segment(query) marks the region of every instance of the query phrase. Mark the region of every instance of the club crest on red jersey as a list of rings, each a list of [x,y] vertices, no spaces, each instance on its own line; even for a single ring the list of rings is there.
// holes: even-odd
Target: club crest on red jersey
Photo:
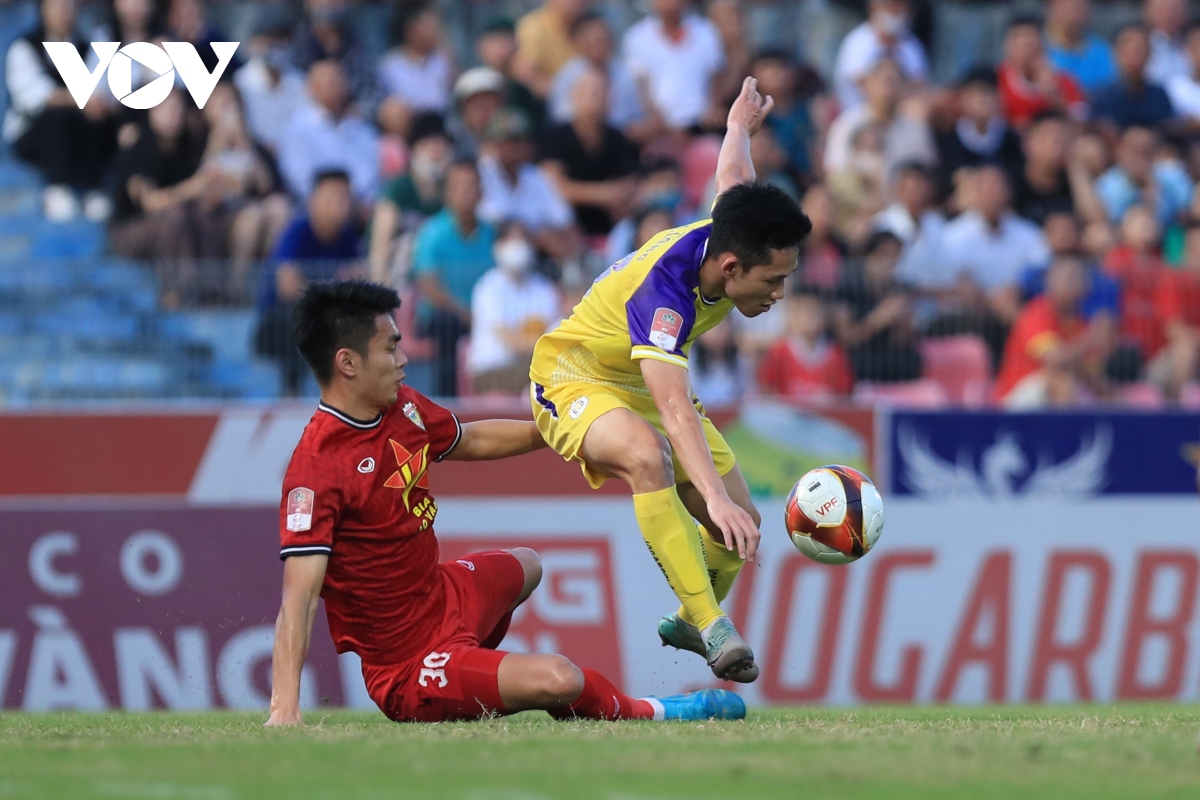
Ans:
[[[655,311],[649,337],[650,342],[656,346],[668,351],[676,350],[679,335],[682,329],[682,315],[672,309],[661,307]]]
[[[420,428],[420,429],[425,430],[425,426],[417,408],[414,403],[410,401],[405,404],[403,408],[403,412],[407,418]]]

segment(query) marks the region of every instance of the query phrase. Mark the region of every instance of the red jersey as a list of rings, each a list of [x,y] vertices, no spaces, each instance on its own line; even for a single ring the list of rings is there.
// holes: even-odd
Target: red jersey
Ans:
[[[1154,357],[1166,343],[1163,322],[1157,314],[1156,303],[1160,285],[1166,272],[1160,259],[1153,255],[1139,255],[1124,245],[1119,245],[1109,252],[1104,264],[1105,271],[1120,282],[1120,325],[1122,337],[1138,345],[1144,358],[1148,360]]]
[[[1163,323],[1177,321],[1194,328],[1200,328],[1200,272],[1183,268],[1182,270],[1165,273],[1161,282],[1156,300],[1156,308],[1160,319]]]
[[[1002,399],[1021,381],[1041,369],[1041,360],[1047,352],[1063,341],[1068,341],[1084,332],[1085,324],[1080,317],[1063,319],[1045,296],[1041,296],[1030,301],[1017,317],[1007,340],[1000,369],[996,378],[995,394],[998,399]]]
[[[759,367],[757,380],[766,393],[793,399],[817,399],[834,395],[848,395],[853,387],[853,376],[849,362],[843,350],[835,344],[825,341],[820,342],[815,349],[810,350],[789,337],[776,342],[767,351]]]
[[[439,550],[432,526],[438,509],[429,491],[427,469],[430,462],[443,459],[458,443],[462,429],[455,416],[408,387],[401,387],[397,402],[371,421],[356,420],[322,402],[309,422],[292,456],[284,478],[280,517],[281,559],[318,553],[330,556],[321,592],[336,652],[354,651],[367,663],[398,662],[416,656],[441,627],[445,605],[445,588],[437,569]]]
[[[1054,111],[1059,107],[1056,99],[1029,82],[1019,71],[1006,64],[1001,64],[997,71],[998,90],[1004,118],[1015,127],[1021,127],[1029,123],[1041,113]],[[1058,72],[1055,77],[1059,97],[1062,104],[1061,110],[1076,119],[1086,118],[1086,104],[1084,94],[1080,86],[1069,74]]]

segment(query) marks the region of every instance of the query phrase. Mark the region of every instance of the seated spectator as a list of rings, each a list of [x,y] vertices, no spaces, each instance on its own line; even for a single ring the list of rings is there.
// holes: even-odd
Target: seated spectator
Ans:
[[[464,72],[456,81],[454,89],[455,113],[448,122],[448,130],[455,145],[456,156],[461,159],[476,159],[492,120],[501,108],[507,84],[504,75],[489,67],[477,67]]]
[[[791,401],[824,401],[849,394],[853,388],[854,376],[846,353],[828,336],[828,313],[820,295],[813,290],[801,290],[790,293],[785,303],[787,334],[768,349],[758,367],[758,386],[767,396],[778,396]]]
[[[42,42],[70,42],[93,69],[89,39],[77,30],[76,6],[74,0],[41,0],[39,25],[10,44],[5,61],[5,77],[10,103],[4,122],[3,135],[19,158],[36,168],[48,185],[43,194],[43,213],[54,222],[72,219],[81,210],[76,191],[84,194],[84,211],[89,218],[100,220],[107,218],[111,206],[101,190],[102,181],[116,151],[116,125],[114,115],[101,98],[94,96],[79,110]]]
[[[412,243],[405,247],[396,240],[403,235],[411,236],[425,220],[442,209],[445,173],[453,158],[453,146],[446,134],[441,117],[431,112],[416,117],[410,126],[408,144],[410,156],[407,171],[388,182],[374,208],[370,231],[369,261],[372,279],[390,285],[402,285],[407,278]]]
[[[1185,31],[1189,18],[1186,0],[1143,0],[1143,20],[1149,32],[1151,53],[1147,69],[1147,79],[1162,86],[1176,76],[1188,74],[1190,70],[1185,43]]]
[[[641,238],[643,228],[662,219],[666,221],[664,229],[682,224],[689,219],[682,208],[681,172],[678,162],[668,159],[654,159],[640,165],[637,178],[638,182],[632,214],[618,222],[610,233],[605,249],[605,261],[611,264],[640,247],[648,238]]]
[[[902,241],[904,248],[897,271],[900,280],[919,289],[940,286],[942,282],[936,271],[939,256],[938,251],[946,222],[946,218],[934,203],[936,194],[935,185],[929,170],[919,163],[910,162],[899,167],[894,188],[896,200],[873,218],[873,230],[890,232]]]
[[[1004,170],[994,166],[984,166],[972,175],[967,198],[967,210],[945,226],[938,251],[938,265],[930,271],[930,285],[943,287],[938,294],[940,313],[930,324],[929,335],[948,335],[974,333],[985,338],[997,362],[1004,343],[1006,329],[1016,318],[1020,302],[1019,280],[1025,270],[1049,262],[1049,250],[1041,232],[1036,225],[1015,215],[1011,209],[1010,192]]]
[[[520,394],[529,390],[529,371],[534,346],[537,340],[557,318],[559,300],[558,291],[549,280],[533,271],[537,253],[518,223],[511,222],[504,225],[493,249],[496,266],[482,275],[474,287],[471,299],[471,344],[466,363],[477,394]]]
[[[926,121],[911,115],[901,107],[902,76],[896,61],[884,58],[875,63],[865,74],[861,81],[865,102],[838,115],[830,126],[824,157],[824,167],[828,175],[850,168],[852,145],[856,133],[864,127],[873,126],[880,128],[882,137],[883,169],[885,180],[889,182],[896,167],[905,162],[914,161],[932,166],[937,164],[937,152],[933,135]]]
[[[413,276],[422,301],[418,309],[418,325],[421,335],[435,340],[434,389],[437,396],[450,397],[457,394],[457,345],[471,325],[471,297],[477,282],[493,265],[493,248],[496,237],[494,227],[478,217],[476,211],[481,199],[479,168],[471,161],[457,161],[447,170],[444,209],[429,219],[418,232],[413,251]]]
[[[210,45],[214,42],[230,41],[230,36],[218,26],[213,25],[209,20],[203,0],[169,0],[167,16],[167,40],[192,44],[205,68],[211,74],[219,63],[219,58]],[[235,50],[224,75],[232,76],[244,64],[241,55]]]
[[[835,232],[836,211],[834,198],[824,185],[817,183],[810,187],[801,199],[801,205],[810,219],[812,230],[802,244],[796,279],[802,286],[820,289],[829,292],[836,288],[841,280],[842,267],[847,248]]]
[[[1089,0],[1047,0],[1047,16],[1044,28],[1047,56],[1056,68],[1072,76],[1089,95],[1117,79],[1117,69],[1109,45],[1102,39],[1089,31],[1091,9]]]
[[[1176,116],[1169,97],[1161,85],[1147,81],[1146,71],[1150,50],[1148,31],[1143,26],[1130,23],[1121,29],[1115,39],[1115,53],[1118,70],[1118,79],[1096,91],[1091,106],[1092,119],[1112,121],[1121,129],[1133,126],[1155,127],[1170,120]]]
[[[785,50],[763,50],[751,62],[751,74],[757,81],[760,95],[773,97],[774,105],[764,124],[771,129],[779,145],[787,157],[789,167],[794,173],[802,176],[811,173],[816,162],[815,153],[817,134],[807,103],[798,93],[798,71],[795,63]]]
[[[1083,265],[1077,258],[1058,257],[1046,275],[1046,295],[1034,299],[1021,311],[1008,338],[995,387],[996,398],[1006,409],[1027,410],[1049,406],[1070,407],[1081,396],[1083,364],[1092,345],[1080,308],[1086,289]]]
[[[1153,207],[1159,226],[1168,226],[1189,204],[1192,188],[1191,181],[1181,163],[1174,159],[1158,158],[1159,138],[1153,131],[1140,127],[1131,127],[1123,133],[1116,150],[1116,163],[1095,181],[1095,192],[1111,223],[1119,222],[1131,206],[1139,204],[1149,204]]]
[[[718,35],[723,56],[721,67],[714,79],[711,94],[713,99],[703,124],[707,130],[724,132],[728,109],[740,93],[745,77],[750,73],[750,58],[742,0],[710,0],[707,4],[707,17],[712,23]]]
[[[546,98],[555,75],[571,58],[574,54],[570,31],[573,24],[585,10],[585,0],[543,0],[543,4],[522,16],[516,25],[517,53],[517,62],[514,68],[516,77],[539,97]]]
[[[1066,120],[1054,114],[1046,114],[1034,120],[1025,133],[1023,144],[1025,159],[1023,167],[1015,177],[1013,191],[1013,206],[1017,214],[1041,226],[1050,215],[1058,213],[1077,213],[1087,220],[1101,220],[1105,218],[1105,209],[1094,192],[1086,161],[1081,157],[1083,148],[1078,148],[1068,157],[1069,133]]]
[[[725,60],[719,33],[712,22],[688,10],[689,0],[652,0],[651,13],[628,29],[623,39],[622,50],[624,64],[640,88],[644,109],[662,120],[667,128],[677,132],[683,132],[701,125],[714,109],[714,81],[718,76]]]
[[[304,0],[304,19],[295,31],[291,47],[292,63],[301,71],[308,74],[318,62],[333,61],[340,66],[349,102],[359,104],[364,110],[375,105],[375,66],[370,59],[367,49],[354,33],[348,0]],[[351,170],[352,184],[354,176]]]
[[[878,232],[870,237],[862,261],[847,263],[837,294],[838,301],[834,315],[834,327],[839,342],[848,353],[855,379],[861,381],[891,382],[915,380],[920,377],[922,364],[913,323],[913,292],[896,278],[896,268],[902,249],[901,241],[889,232]]]
[[[838,235],[853,245],[861,243],[869,231],[871,217],[883,208],[887,195],[884,147],[884,128],[875,124],[860,127],[852,137],[849,158],[845,167],[828,173],[825,182],[835,202],[836,216],[836,230]]]
[[[781,148],[772,128],[765,124],[751,139],[750,144],[751,159],[758,181],[774,185],[796,200],[800,200],[800,193],[795,175],[790,168],[787,155]],[[714,182],[714,201],[715,199],[715,180]]]
[[[1149,371],[1150,377],[1162,386],[1168,397],[1177,400],[1181,388],[1190,381],[1200,380],[1200,223],[1192,222],[1186,229],[1184,260],[1180,269],[1168,272],[1163,278],[1156,299],[1156,312],[1165,329],[1167,345],[1159,362],[1152,364]]]
[[[261,316],[255,342],[256,351],[261,355],[281,362],[285,395],[297,395],[307,370],[293,343],[291,309],[309,284],[321,280],[352,278],[361,275],[359,232],[353,221],[353,207],[350,176],[344,171],[333,169],[318,173],[313,180],[313,190],[307,201],[307,211],[296,218],[282,235],[272,254],[273,269],[267,272],[257,301]]]
[[[882,58],[894,59],[902,75],[909,81],[919,85],[927,80],[928,60],[924,48],[909,30],[909,3],[905,0],[868,0],[868,19],[849,33],[843,40],[838,50],[834,70],[834,87],[839,104],[846,112],[859,106],[866,100],[860,92],[862,80]]]
[[[1040,115],[1051,112],[1066,115],[1077,121],[1087,117],[1087,105],[1082,88],[1071,75],[1057,69],[1046,55],[1038,19],[1030,17],[1018,17],[1010,23],[1005,36],[1003,60],[997,70],[998,89],[1004,116],[1013,127],[1022,130]]]
[[[1171,77],[1165,82],[1164,87],[1176,113],[1195,122],[1200,121],[1200,19],[1189,26],[1186,39],[1187,70]]]
[[[285,20],[268,17],[259,24],[249,43],[249,61],[232,76],[245,106],[246,119],[251,135],[259,142],[269,148],[273,155],[278,154],[288,122],[308,101],[304,75],[292,64],[288,47],[292,34],[293,26]]]
[[[635,199],[637,185],[634,173],[638,163],[635,146],[618,130],[606,123],[608,93],[607,78],[599,70],[589,69],[575,81],[571,121],[554,127],[545,132],[541,145],[541,165],[564,199],[574,207],[575,216],[584,235],[590,237],[606,237],[618,221],[628,215]]]
[[[379,63],[377,73],[378,86],[385,96],[377,112],[380,127],[386,132],[399,135],[405,132],[413,115],[425,112],[443,114],[447,111],[454,68],[450,58],[441,45],[440,19],[436,9],[424,1],[404,7],[398,14],[396,28],[398,44],[387,52]]]
[[[1161,230],[1153,214],[1147,207],[1138,205],[1130,208],[1123,217],[1120,229],[1120,243],[1109,252],[1103,264],[1106,273],[1117,280],[1121,289],[1120,330],[1123,341],[1136,346],[1140,353],[1140,365],[1150,364],[1166,343],[1162,320],[1157,316],[1156,301],[1166,271],[1160,256]]]
[[[1000,106],[995,74],[991,69],[982,68],[970,71],[958,85],[958,99],[961,112],[953,128],[937,138],[937,143],[943,188],[952,185],[954,172],[962,168],[993,164],[1000,166],[1011,176],[1020,174],[1024,160],[1019,136],[1009,128],[1000,113]]]
[[[572,208],[560,195],[553,181],[541,167],[534,163],[535,149],[529,122],[520,112],[513,109],[503,109],[492,119],[488,133],[488,142],[492,151],[480,158],[479,169],[483,193],[479,209],[479,217],[493,224],[511,220],[518,220],[527,230],[540,250],[561,261],[579,252],[579,243]]]
[[[269,151],[253,142],[248,131],[239,96],[233,84],[222,82],[215,87],[203,110],[209,132],[201,169],[212,171],[216,184],[223,187],[223,213],[231,216],[228,250],[230,269],[226,291],[230,299],[237,300],[245,295],[250,269],[271,251],[291,216],[291,204],[270,159]]]
[[[325,60],[313,64],[308,75],[309,104],[294,114],[286,127],[279,154],[279,166],[289,189],[295,197],[306,197],[311,193],[313,176],[320,170],[340,168],[350,175],[353,192],[360,207],[368,210],[378,191],[378,141],[373,128],[352,110],[344,71],[337,61]]]
[[[107,4],[106,22],[91,36],[96,41],[139,42],[160,42],[167,36],[162,13],[165,6],[152,0],[113,0],[112,4]],[[128,126],[126,137],[132,137],[135,132],[134,124],[145,124],[146,111],[118,105],[114,109],[121,126]],[[138,62],[131,59],[130,88],[134,92],[159,77],[155,71]],[[110,103],[116,103],[107,80],[100,80],[92,97],[103,96]]]
[[[746,381],[734,336],[732,322],[729,318],[725,318],[717,325],[697,337],[690,350],[688,374],[693,393],[705,406],[735,405],[741,398]]]
[[[486,25],[475,43],[476,53],[482,66],[493,70],[501,75],[504,81],[501,97],[501,105],[508,105],[522,110],[534,124],[535,128],[540,128],[546,115],[546,103],[515,77],[517,46],[514,26],[511,20],[506,18],[495,18]]]
[[[608,79],[608,104],[606,112],[608,124],[636,141],[644,141],[661,130],[661,120],[648,120],[642,108],[637,85],[622,61],[613,57],[613,40],[611,32],[603,17],[590,11],[579,17],[572,26],[572,39],[575,55],[555,74],[547,99],[550,117],[557,123],[571,122],[574,87],[581,76],[593,69],[601,71]]]

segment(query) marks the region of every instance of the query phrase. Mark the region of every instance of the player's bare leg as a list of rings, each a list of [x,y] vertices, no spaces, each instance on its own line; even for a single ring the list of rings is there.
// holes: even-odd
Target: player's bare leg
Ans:
[[[530,596],[540,583],[543,574],[540,556],[531,548],[519,547],[504,551],[511,554],[520,562],[524,572],[524,582],[521,593],[509,611],[513,611]]]
[[[616,408],[598,417],[585,435],[580,455],[591,468],[625,481],[632,489],[635,510],[643,537],[690,619],[701,633],[706,660],[715,675],[722,679],[745,681],[757,676],[752,651],[720,608],[711,585],[701,534],[676,489],[671,448],[667,440],[648,422],[626,408]]]
[[[717,529],[709,517],[705,502],[696,487],[690,483],[680,483],[677,487],[680,497],[688,511],[700,523],[710,578],[716,600],[720,603],[726,598],[744,563],[736,551],[730,551],[721,539],[712,535]],[[706,647],[698,629],[689,618],[685,608],[681,607],[677,612],[661,618],[658,629],[663,644],[690,651],[706,657]],[[750,514],[756,527],[761,524],[761,516],[752,502],[748,485],[739,467],[735,465],[722,479],[730,498]],[[758,678],[759,668],[755,665],[735,676],[734,680],[750,682]]]

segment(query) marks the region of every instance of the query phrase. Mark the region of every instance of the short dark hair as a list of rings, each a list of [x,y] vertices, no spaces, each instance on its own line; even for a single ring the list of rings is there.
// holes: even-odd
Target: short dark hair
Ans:
[[[569,36],[573,38],[579,35],[583,28],[594,23],[601,23],[608,30],[607,22],[599,12],[595,11],[587,11],[582,14],[573,21],[569,28]]]
[[[407,139],[407,143],[410,148],[426,138],[438,137],[449,138],[446,132],[443,116],[435,112],[421,112],[414,117],[410,125]]]
[[[313,179],[313,186],[314,190],[321,184],[327,181],[334,180],[344,182],[347,186],[351,186],[351,179],[347,170],[340,168],[323,168],[315,172]]]
[[[1043,23],[1042,19],[1038,16],[1033,14],[1018,14],[1011,18],[1006,26],[1006,32],[1022,27],[1033,27],[1041,30]]]
[[[349,348],[365,357],[371,338],[375,335],[378,315],[393,313],[401,304],[395,289],[361,280],[315,282],[305,290],[292,312],[295,346],[308,364],[319,384],[325,386],[332,380],[334,368],[333,359],[339,349]]]
[[[797,249],[812,230],[811,222],[794,199],[778,187],[758,181],[736,185],[719,196],[712,213],[712,231],[709,244],[710,254],[733,253],[745,269],[770,262],[773,250]]]
[[[1112,42],[1115,45],[1119,38],[1128,32],[1135,31],[1149,37],[1149,28],[1143,23],[1134,19],[1119,26],[1113,35]]]
[[[976,65],[971,68],[960,78],[957,87],[961,90],[973,87],[982,87],[995,91],[998,86],[998,79],[994,68],[982,65]]]
[[[898,246],[903,246],[903,242],[896,234],[889,230],[876,230],[871,234],[866,243],[863,252],[864,256],[870,256],[883,246],[894,243]]]

